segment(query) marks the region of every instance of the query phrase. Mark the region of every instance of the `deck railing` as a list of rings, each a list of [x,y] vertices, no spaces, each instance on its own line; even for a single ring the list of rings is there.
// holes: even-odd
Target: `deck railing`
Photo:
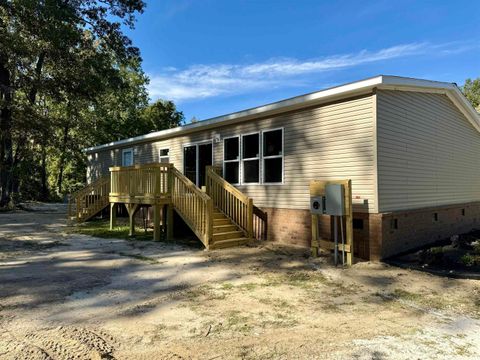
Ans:
[[[206,192],[212,199],[214,205],[237,225],[241,228],[247,238],[253,238],[253,200],[244,194],[219,175],[214,167],[207,167],[206,186]]]
[[[110,203],[145,204],[157,205],[162,204],[172,205],[178,214],[201,240],[207,249],[212,245],[214,214],[215,206],[243,231],[247,238],[263,239],[266,233],[266,226],[262,227],[266,220],[266,214],[259,209],[254,210],[253,201],[216,173],[213,167],[207,167],[206,186],[206,193],[200,189],[171,164],[163,164],[155,163],[122,167],[110,167],[110,176],[101,178],[74,194],[69,205],[69,216],[75,215],[78,221],[83,221],[97,213]],[[256,220],[254,228],[254,214]]]
[[[212,239],[213,229],[213,204],[212,200],[207,194],[203,192],[192,182],[175,168],[171,168],[172,180],[172,202],[177,212],[204,244],[208,250]]]
[[[169,196],[169,177],[170,171],[173,167],[172,164],[167,164],[151,163],[153,164],[138,165],[122,167],[110,167],[111,181],[111,186],[110,197],[128,197],[133,198],[138,197],[144,199],[153,199],[157,197]]]
[[[253,208],[253,238],[259,241],[263,241],[267,240],[268,236],[268,214],[259,208],[255,206]]]
[[[68,211],[68,216],[70,220],[75,218],[79,223],[86,220],[97,213],[109,204],[110,180],[109,176],[103,176],[88,185],[84,188],[69,196]]]

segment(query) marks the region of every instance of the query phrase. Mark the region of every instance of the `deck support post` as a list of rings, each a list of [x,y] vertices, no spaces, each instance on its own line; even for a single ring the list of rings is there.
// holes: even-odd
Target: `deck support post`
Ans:
[[[249,240],[252,240],[254,236],[253,235],[253,200],[252,198],[248,198],[247,209],[247,231]]]
[[[171,204],[167,205],[167,218],[166,222],[167,228],[167,239],[169,240],[173,240],[173,234],[174,222],[173,217],[174,219],[173,208],[173,204],[169,203]]]
[[[114,230],[112,229],[116,226],[117,208],[117,204],[115,203],[110,203],[110,230]]]
[[[160,205],[157,204],[153,206],[154,210],[154,241],[160,241],[161,233],[160,220],[161,216],[161,205]]]
[[[134,217],[139,207],[139,204],[127,204],[127,209],[129,216],[129,236],[134,236],[135,234],[135,226]]]

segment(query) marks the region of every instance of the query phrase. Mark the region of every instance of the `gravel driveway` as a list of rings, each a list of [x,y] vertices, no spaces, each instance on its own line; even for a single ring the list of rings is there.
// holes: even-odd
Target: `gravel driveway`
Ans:
[[[478,359],[480,355],[480,285],[478,281],[448,279],[380,264],[360,263],[349,269],[334,268],[325,258],[308,258],[308,250],[265,243],[258,246],[206,252],[179,244],[94,238],[69,232],[65,220],[65,206],[56,204],[30,204],[31,211],[0,213],[0,359],[13,359],[278,359],[330,358],[344,359]]]

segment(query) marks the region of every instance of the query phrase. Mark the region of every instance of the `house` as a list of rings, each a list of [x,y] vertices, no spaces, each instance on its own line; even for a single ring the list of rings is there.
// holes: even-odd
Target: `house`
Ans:
[[[223,178],[252,200],[254,204],[268,214],[268,239],[281,242],[309,246],[311,237],[311,219],[309,209],[309,184],[310,180],[351,179],[353,199],[355,254],[363,258],[377,260],[456,234],[468,231],[479,225],[480,215],[480,118],[455,84],[393,76],[379,76],[175,128],[93,147],[87,149],[89,182],[109,172],[109,167],[154,163],[171,163],[198,187],[204,186],[207,178],[206,166],[213,165],[220,167]]]

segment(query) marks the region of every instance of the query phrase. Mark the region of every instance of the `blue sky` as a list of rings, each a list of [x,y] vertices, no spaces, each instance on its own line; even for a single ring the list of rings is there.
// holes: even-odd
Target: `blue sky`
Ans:
[[[153,100],[159,98],[174,100],[180,110],[184,112],[187,122],[194,116],[200,120],[224,114],[380,74],[398,75],[461,83],[468,77],[480,77],[480,1],[358,1],[216,0],[147,0],[146,12],[139,16],[135,30],[126,32],[141,50],[144,70],[150,78],[149,93]]]

